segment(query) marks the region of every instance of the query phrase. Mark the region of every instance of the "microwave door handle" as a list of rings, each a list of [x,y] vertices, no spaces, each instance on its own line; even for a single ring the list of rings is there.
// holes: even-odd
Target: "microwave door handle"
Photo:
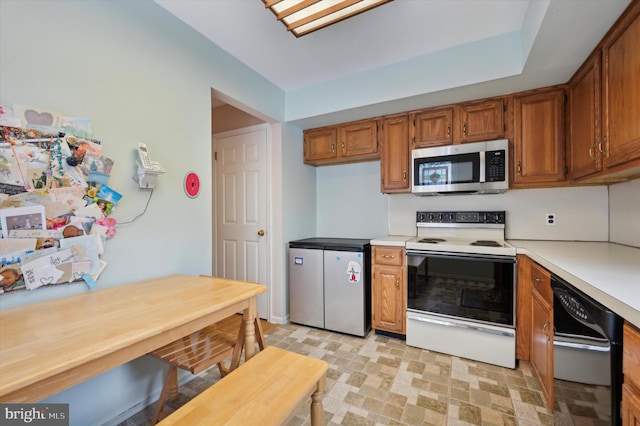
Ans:
[[[479,169],[479,174],[480,172],[479,181],[481,183],[485,183],[486,181],[485,174],[486,170],[486,151],[482,149],[479,153],[479,162],[480,160]]]

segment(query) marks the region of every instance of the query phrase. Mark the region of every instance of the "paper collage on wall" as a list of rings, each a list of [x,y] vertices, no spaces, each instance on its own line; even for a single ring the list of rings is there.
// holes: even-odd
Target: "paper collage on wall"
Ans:
[[[90,119],[66,117],[57,112],[40,110],[16,104],[12,109],[0,104],[0,225],[1,229],[0,250],[0,294],[35,289],[43,286],[85,281],[91,288],[107,263],[99,259],[104,250],[105,241],[115,235],[116,220],[109,216],[123,196],[108,185],[114,162],[104,155],[102,142],[93,138]]]

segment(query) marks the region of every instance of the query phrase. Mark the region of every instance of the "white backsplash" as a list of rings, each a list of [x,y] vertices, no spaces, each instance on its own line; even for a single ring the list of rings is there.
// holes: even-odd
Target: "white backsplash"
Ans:
[[[610,241],[640,248],[640,178],[632,181],[609,186],[610,236]]]
[[[608,187],[604,186],[509,190],[503,194],[483,195],[465,195],[420,197],[408,194],[390,196],[390,219],[389,234],[394,235],[416,235],[415,218],[416,211],[497,210],[505,210],[507,215],[507,225],[505,233],[507,239],[564,240],[593,241],[609,241]],[[545,224],[546,213],[556,213],[556,226],[550,226]]]

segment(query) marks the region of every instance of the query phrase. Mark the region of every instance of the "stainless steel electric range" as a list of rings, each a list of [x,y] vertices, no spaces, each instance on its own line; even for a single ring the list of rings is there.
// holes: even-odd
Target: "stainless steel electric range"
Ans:
[[[515,369],[515,293],[516,249],[505,242],[506,215],[504,211],[439,211],[435,212],[417,212],[416,219],[417,237],[406,242],[408,271],[407,276],[407,318],[406,341],[408,345]]]

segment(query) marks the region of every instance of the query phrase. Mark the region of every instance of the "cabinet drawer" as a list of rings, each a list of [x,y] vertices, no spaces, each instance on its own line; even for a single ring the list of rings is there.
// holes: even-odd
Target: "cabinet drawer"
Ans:
[[[623,370],[625,383],[629,383],[629,380],[633,381],[636,387],[640,388],[640,331],[632,325],[628,323],[625,323],[623,333]]]
[[[380,265],[403,266],[405,260],[404,251],[404,247],[380,246],[373,246],[373,263]]]
[[[531,267],[531,278],[532,288],[536,290],[546,301],[552,303],[553,297],[550,280],[551,276],[550,272],[541,266],[537,264],[532,262]]]

